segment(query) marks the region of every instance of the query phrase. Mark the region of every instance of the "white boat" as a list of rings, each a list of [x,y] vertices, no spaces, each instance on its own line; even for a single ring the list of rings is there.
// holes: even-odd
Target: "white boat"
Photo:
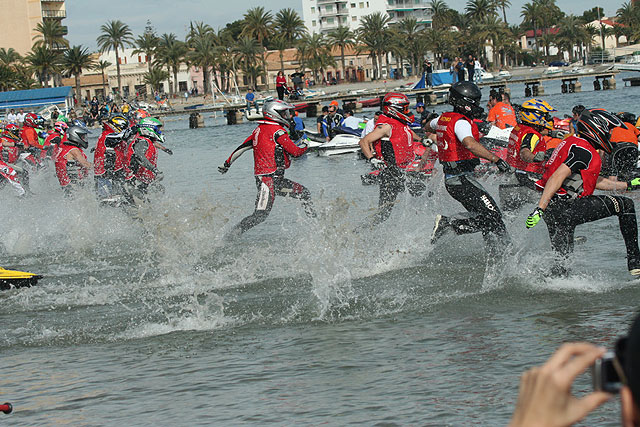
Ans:
[[[640,71],[640,55],[635,54],[626,56],[624,62],[615,64],[615,69],[622,71]]]
[[[507,70],[503,70],[498,73],[497,78],[501,80],[509,80],[512,78],[512,74],[508,71]]]
[[[309,137],[308,142],[309,149],[317,152],[319,156],[327,157],[330,156],[343,154],[354,153],[360,150],[359,142],[361,138],[359,136],[347,134],[339,134],[326,143],[322,136],[308,132],[306,132]]]
[[[253,121],[262,119],[263,115],[261,109],[257,108],[253,107],[255,108],[249,108],[244,110],[244,114],[245,118],[249,121]]]
[[[560,68],[555,66],[549,66],[542,74],[546,75],[550,75],[562,73],[564,71]]]
[[[495,80],[495,76],[491,73],[485,70],[482,70],[481,73],[481,81],[484,82],[489,82]]]

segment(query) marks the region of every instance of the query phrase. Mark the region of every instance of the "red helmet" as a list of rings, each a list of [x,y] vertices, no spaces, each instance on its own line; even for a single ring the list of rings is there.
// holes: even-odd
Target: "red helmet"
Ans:
[[[16,141],[20,140],[19,131],[19,127],[15,124],[11,123],[6,125],[2,133],[2,136],[12,139]]]
[[[410,112],[409,107],[410,103],[408,98],[405,94],[390,92],[383,98],[382,107],[382,111],[386,116],[397,119],[403,123],[411,123]]]
[[[25,115],[24,121],[24,125],[32,128],[36,126],[36,122],[38,118],[36,114],[32,113],[29,113]]]

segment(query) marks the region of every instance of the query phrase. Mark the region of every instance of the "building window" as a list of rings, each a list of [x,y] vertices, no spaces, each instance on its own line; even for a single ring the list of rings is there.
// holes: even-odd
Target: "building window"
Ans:
[[[356,3],[352,3],[350,4],[351,8],[356,8]]]
[[[388,0],[388,4],[391,5],[393,5],[393,0]]]
[[[370,6],[369,7],[369,2],[366,2],[366,7],[369,8]]]
[[[359,2],[359,8],[362,8],[360,9],[364,8],[364,2]]]
[[[331,12],[333,10],[333,6],[331,5],[327,5],[326,8],[326,12]]]
[[[312,26],[315,27],[316,25],[316,21],[314,20],[312,20]]]
[[[311,7],[311,13],[314,14],[315,14],[315,7]]]
[[[352,16],[352,22],[356,22],[357,20],[357,16]]]
[[[394,13],[392,12],[390,12],[388,13],[390,18],[393,19],[394,17]]]
[[[333,24],[334,22],[334,21],[333,17],[329,17],[328,19],[327,17],[327,23],[329,24]]]

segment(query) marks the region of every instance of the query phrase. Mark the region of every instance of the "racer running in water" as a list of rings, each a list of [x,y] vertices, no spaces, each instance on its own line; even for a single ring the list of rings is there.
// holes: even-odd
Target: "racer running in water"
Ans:
[[[382,100],[382,115],[377,119],[374,130],[369,133],[360,140],[360,146],[363,154],[374,169],[380,169],[379,182],[380,187],[379,192],[378,209],[371,225],[376,225],[388,220],[398,195],[406,189],[406,170],[415,160],[413,142],[422,140],[408,126],[413,120],[409,108],[410,102],[406,95],[400,93],[390,92]]]
[[[20,135],[21,140],[24,146],[24,150],[29,151],[33,149],[40,149],[40,146],[36,129],[38,118],[36,114],[32,113],[25,114],[25,116],[22,129]]]
[[[640,131],[632,123],[636,122],[635,116],[630,113],[620,112],[615,115],[622,121],[622,126],[617,126],[610,130],[610,140],[613,146],[611,154],[606,155],[603,159],[602,175],[609,177],[611,179],[624,181],[633,177],[638,158],[638,138]]]
[[[521,123],[516,125],[511,132],[507,149],[506,162],[516,170],[511,182],[499,185],[499,192],[502,208],[506,210],[515,210],[521,207],[528,201],[534,202],[537,197],[535,192],[529,190],[535,190],[535,182],[544,174],[544,163],[546,159],[546,148],[544,136],[548,136],[553,129],[553,120],[550,113],[558,111],[542,99],[530,99],[523,103],[519,113]]]
[[[14,124],[7,124],[0,135],[0,157],[2,161],[13,169],[16,173],[16,178],[20,183],[26,193],[31,193],[29,186],[29,168],[37,166],[37,161],[34,156],[28,153],[21,153],[21,149],[22,145],[19,134],[20,131],[18,126]]]
[[[601,159],[597,150],[611,153],[610,129],[623,123],[615,116],[603,110],[584,110],[576,122],[578,136],[569,136],[554,150],[543,177],[535,184],[543,192],[536,208],[526,220],[526,228],[533,228],[542,217],[547,225],[553,250],[561,256],[553,267],[551,273],[557,275],[565,275],[569,272],[564,265],[564,260],[573,251],[575,226],[613,216],[618,216],[620,229],[626,246],[628,269],[631,275],[640,275],[640,251],[638,247],[638,235],[636,215],[634,203],[630,198],[616,195],[593,195],[594,189],[623,191],[640,189],[640,178],[635,178],[628,182],[615,181],[599,176],[601,168]]]
[[[284,197],[289,196],[301,200],[308,217],[316,217],[309,190],[301,184],[284,178],[285,169],[289,168],[291,162],[289,156],[299,157],[307,151],[307,147],[298,147],[289,137],[288,130],[292,125],[294,106],[278,99],[264,102],[263,109],[263,120],[258,121],[259,125],[243,143],[235,149],[223,165],[218,168],[220,173],[225,174],[235,160],[248,150],[253,150],[255,179],[258,192],[253,213],[242,220],[234,228],[228,237],[233,237],[243,233],[266,220],[273,206],[276,195]]]
[[[509,165],[478,142],[480,137],[478,128],[473,119],[478,117],[484,110],[480,106],[481,93],[475,83],[465,81],[455,83],[449,90],[449,102],[455,111],[443,114],[429,123],[426,130],[430,132],[435,131],[437,136],[438,155],[445,175],[445,187],[448,193],[471,213],[471,217],[456,218],[437,215],[431,238],[432,245],[450,229],[458,235],[481,232],[487,247],[490,251],[495,249],[502,250],[510,240],[498,206],[491,196],[473,176],[474,169],[480,162],[479,157],[495,163],[500,172],[507,172],[511,170]]]
[[[127,150],[127,141],[123,133],[129,126],[129,122],[123,115],[116,114],[103,122],[103,131],[98,140],[94,152],[94,176],[97,195],[104,199],[114,194],[114,186],[118,187],[125,179],[124,167]]]
[[[164,140],[164,136],[161,129],[163,125],[161,121],[152,117],[148,117],[141,119],[137,126],[137,133],[127,148],[124,166],[126,183],[128,184],[128,191],[143,200],[145,195],[152,185],[161,191],[164,189],[157,183],[163,179],[163,173],[157,169],[158,149],[166,152],[171,155],[172,151],[163,145]]]
[[[81,184],[88,174],[89,169],[93,167],[82,150],[88,147],[87,135],[89,131],[79,126],[71,126],[67,132],[67,138],[61,141],[54,155],[56,174],[60,184],[64,191],[66,196],[72,196],[75,187]]]

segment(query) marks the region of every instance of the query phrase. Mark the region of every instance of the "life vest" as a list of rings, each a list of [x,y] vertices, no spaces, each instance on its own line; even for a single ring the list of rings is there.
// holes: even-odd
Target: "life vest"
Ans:
[[[24,145],[24,148],[27,149],[31,146],[40,148],[39,142],[39,138],[34,128],[26,126],[24,126],[21,131],[20,137]]]
[[[156,147],[150,139],[139,135],[135,137],[128,147],[126,158],[127,179],[131,179],[134,175],[139,180],[147,184],[151,183],[155,180],[156,176],[154,172],[141,165],[141,163],[137,160],[134,147],[137,142],[142,141],[146,142],[147,148],[145,152],[145,156],[155,168],[157,165],[157,159],[158,153]]]
[[[438,120],[436,127],[436,131],[439,161],[443,166],[445,173],[451,173],[459,169],[462,171],[471,171],[479,162],[477,157],[462,144],[457,138],[455,132],[455,125],[458,120],[464,120],[470,123],[473,137],[477,142],[480,138],[479,130],[476,124],[465,116],[459,113],[453,112],[448,112],[442,114]]]
[[[15,143],[15,141],[11,139],[8,139],[4,137],[0,137],[0,147],[1,145],[0,158],[1,160],[7,163],[14,163],[18,160],[20,151],[19,147],[15,146],[5,146],[4,141],[10,141]]]
[[[517,125],[517,122],[514,108],[510,105],[503,102],[498,102],[490,111],[488,115],[488,121],[495,121],[496,126],[501,129],[505,129],[508,125],[514,127]]]
[[[66,156],[73,148],[78,148],[86,160],[86,156],[82,150],[75,146],[62,143],[63,144],[59,144],[54,156],[56,174],[62,187],[66,187],[70,184],[74,184],[86,177],[88,173],[88,170],[80,166],[76,161],[67,159]]]
[[[591,159],[586,169],[582,169],[577,173],[570,175],[563,183],[561,187],[556,194],[561,195],[580,198],[592,195],[595,189],[601,166],[601,158],[597,151],[585,140],[574,136],[569,136],[561,142],[555,150],[547,163],[547,167],[541,179],[536,182],[538,189],[542,191],[548,180],[558,168],[561,165],[565,162],[569,154],[570,149],[574,146],[578,146],[589,151],[591,155]]]
[[[411,165],[415,158],[415,154],[413,144],[413,136],[409,126],[396,119],[381,114],[376,123],[376,128],[381,124],[386,124],[392,127],[391,134],[388,139],[382,139],[380,142],[380,152],[383,158],[388,165],[392,165],[404,169]]]
[[[113,132],[109,130],[104,130],[97,141],[96,146],[94,152],[94,176],[101,176],[106,173],[105,162],[107,155],[107,148],[105,142],[106,136]]]
[[[279,170],[282,171],[290,167],[290,160],[289,155],[296,157],[304,154],[306,150],[295,145],[284,128],[277,123],[265,120],[260,122],[259,126],[255,129],[246,141],[252,140],[254,160],[254,175],[261,175],[272,174]]]
[[[610,130],[610,141],[613,143],[618,143],[623,142],[632,143],[637,146],[638,144],[638,136],[640,132],[635,126],[627,122],[623,122],[627,126],[627,130],[622,127],[616,127]]]
[[[509,139],[509,143],[507,149],[507,155],[506,160],[508,164],[518,170],[541,174],[544,174],[544,162],[527,162],[522,159],[520,155],[524,138],[529,134],[533,134],[538,140],[532,151],[533,155],[539,152],[544,152],[546,149],[545,143],[543,137],[539,132],[532,128],[523,124],[519,124],[512,129]]]

